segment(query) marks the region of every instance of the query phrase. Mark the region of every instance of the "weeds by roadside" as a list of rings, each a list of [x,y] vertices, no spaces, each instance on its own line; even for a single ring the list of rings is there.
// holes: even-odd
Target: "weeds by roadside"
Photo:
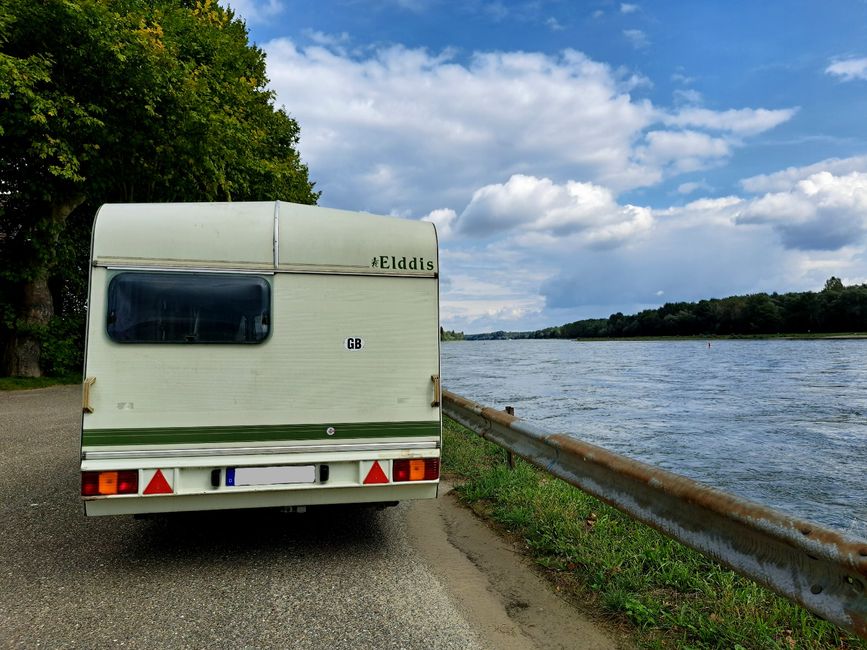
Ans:
[[[505,451],[446,418],[443,444],[444,472],[454,480],[459,497],[482,515],[523,540],[528,553],[567,596],[591,604],[616,620],[635,629],[640,644],[653,648],[817,649],[852,648],[867,650],[867,644],[747,579],[736,574],[569,485],[519,460],[511,471],[505,463]]]

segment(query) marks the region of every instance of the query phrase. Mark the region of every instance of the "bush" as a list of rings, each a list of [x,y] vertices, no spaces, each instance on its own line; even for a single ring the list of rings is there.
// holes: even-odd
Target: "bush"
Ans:
[[[46,375],[53,376],[63,376],[82,372],[83,363],[83,338],[85,326],[85,320],[83,316],[53,317],[47,326],[37,333],[40,341],[41,348],[40,365]]]

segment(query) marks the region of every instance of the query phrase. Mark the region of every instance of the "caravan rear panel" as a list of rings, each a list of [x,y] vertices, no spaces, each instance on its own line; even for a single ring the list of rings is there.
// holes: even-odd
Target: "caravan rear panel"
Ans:
[[[362,502],[385,502],[437,496],[440,450],[438,276],[436,237],[432,224],[279,203],[103,205],[95,222],[90,288],[82,449],[82,493],[88,515]]]

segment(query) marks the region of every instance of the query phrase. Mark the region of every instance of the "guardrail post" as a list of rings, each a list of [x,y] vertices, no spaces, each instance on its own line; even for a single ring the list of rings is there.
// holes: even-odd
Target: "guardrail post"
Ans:
[[[513,452],[511,450],[507,450],[507,462],[510,469],[514,469],[515,465],[515,461]],[[514,407],[510,406],[506,406],[505,410],[507,414],[513,416],[515,415],[515,411]]]

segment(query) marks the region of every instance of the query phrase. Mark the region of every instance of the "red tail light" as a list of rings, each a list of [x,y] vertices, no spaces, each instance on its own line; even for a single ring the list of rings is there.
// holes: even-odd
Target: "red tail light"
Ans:
[[[138,494],[138,470],[125,470],[123,471],[94,471],[82,472],[81,483],[81,496],[101,496],[121,494]]]
[[[439,478],[439,458],[425,458],[423,459],[402,459],[393,461],[393,482],[399,482],[430,480],[435,480]]]

